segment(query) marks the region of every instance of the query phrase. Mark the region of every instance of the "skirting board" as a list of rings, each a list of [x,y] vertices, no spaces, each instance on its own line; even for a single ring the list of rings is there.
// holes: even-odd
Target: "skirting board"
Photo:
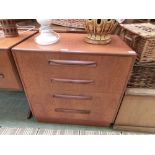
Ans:
[[[116,125],[114,125],[113,128],[117,130],[126,131],[131,131],[138,132],[142,132],[155,133],[155,128],[151,127],[144,127],[130,126]]]

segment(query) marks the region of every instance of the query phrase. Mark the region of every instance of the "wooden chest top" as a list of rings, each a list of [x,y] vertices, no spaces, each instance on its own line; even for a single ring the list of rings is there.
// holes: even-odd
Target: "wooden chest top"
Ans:
[[[0,50],[7,50],[11,48],[24,40],[36,33],[36,31],[18,31],[19,35],[16,37],[5,38],[4,36],[0,36]]]
[[[118,37],[120,36],[114,35],[112,36],[112,40],[110,44],[104,45],[95,45],[86,43],[84,40],[86,34],[68,33],[59,33],[60,37],[60,41],[52,45],[45,46],[41,46],[35,43],[35,36],[36,38],[38,34],[35,35],[25,41],[13,48],[13,50],[37,51],[44,52],[63,52],[68,53],[66,52],[73,53],[78,53],[97,54],[106,54],[131,55],[135,55],[135,52]]]

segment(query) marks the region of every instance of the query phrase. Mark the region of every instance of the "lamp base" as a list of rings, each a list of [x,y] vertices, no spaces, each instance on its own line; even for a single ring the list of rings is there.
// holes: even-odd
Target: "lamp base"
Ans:
[[[46,33],[42,33],[38,36],[35,38],[35,42],[40,45],[48,45],[56,43],[59,39],[60,38],[58,34],[57,33],[53,31],[54,32]]]

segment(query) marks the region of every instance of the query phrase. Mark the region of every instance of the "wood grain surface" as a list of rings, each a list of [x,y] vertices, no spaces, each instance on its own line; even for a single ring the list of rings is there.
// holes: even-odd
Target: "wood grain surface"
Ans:
[[[0,78],[0,89],[15,90],[21,90],[23,89],[20,78],[19,77],[14,60],[11,52],[11,48],[16,45],[23,41],[27,38],[31,36],[37,32],[31,32],[19,31],[19,36],[15,37],[8,38],[0,37],[0,75],[3,75],[3,78]]]
[[[117,117],[115,123],[116,128],[123,129],[130,129],[130,128],[134,130],[142,130],[143,132],[143,128],[146,128],[144,129],[146,132],[148,127],[148,131],[150,130],[149,128],[155,128],[155,101],[154,90],[151,91],[151,90],[146,89],[139,89],[139,92],[134,94],[132,93],[138,91],[138,90],[133,89],[133,92],[132,89],[130,89],[124,98],[121,106]],[[155,129],[151,129],[152,131],[154,130],[155,132]],[[147,91],[147,90],[148,90],[148,94]]]

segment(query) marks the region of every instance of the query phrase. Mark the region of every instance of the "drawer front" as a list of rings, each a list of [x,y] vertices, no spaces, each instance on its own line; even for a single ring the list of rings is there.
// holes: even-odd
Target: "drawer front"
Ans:
[[[93,55],[79,54],[47,53],[47,52],[43,54],[38,52],[32,53],[31,52],[27,53],[22,52],[25,54],[19,54],[20,59],[25,62],[20,62],[23,64],[22,71],[25,66],[28,77],[28,72],[36,74],[31,76],[36,80],[41,78],[45,85],[51,86],[50,88],[58,91],[62,89],[65,91],[87,92],[110,93],[121,93],[127,79],[129,70],[133,59],[126,57],[122,58],[117,56],[99,56]]]
[[[18,90],[22,90],[22,86],[18,75],[17,70],[12,57],[9,52],[4,51],[6,52],[1,51],[0,54],[0,89]]]
[[[65,123],[69,122],[74,124],[79,123],[77,122],[84,124],[83,123],[87,122],[88,124],[103,125],[109,125],[114,122],[115,115],[116,115],[119,104],[119,95],[117,94],[108,94],[92,93],[78,94],[71,92],[70,93],[62,94],[58,93],[48,94],[43,93],[39,94],[38,95],[34,94],[30,96],[31,103],[33,104],[33,111],[37,118],[37,119],[41,121],[54,122],[56,121],[61,123]]]
[[[81,55],[65,54],[59,55],[61,54],[56,54],[50,55],[50,54],[46,56],[46,61],[47,59],[49,63],[50,62],[48,66],[50,73],[49,71],[49,76],[51,83],[51,88],[57,90],[63,89],[67,91],[74,90],[72,91],[77,91],[81,92],[83,89],[83,92],[87,91],[91,92],[93,91],[101,93],[102,92],[116,93],[121,92],[127,77],[129,69],[131,65],[132,59],[131,59],[127,57],[122,58],[117,56],[105,56]]]
[[[155,127],[155,97],[153,96],[146,96],[132,95],[128,95],[124,97],[123,102],[119,111],[118,115],[116,119],[115,125],[126,126],[144,127]]]

